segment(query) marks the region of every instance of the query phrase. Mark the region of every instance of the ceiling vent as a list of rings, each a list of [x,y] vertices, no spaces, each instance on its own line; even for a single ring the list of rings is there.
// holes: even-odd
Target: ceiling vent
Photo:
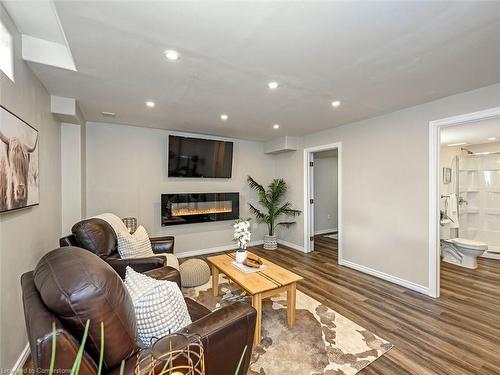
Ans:
[[[294,151],[298,149],[298,144],[299,142],[297,137],[289,136],[285,136],[283,137],[279,137],[265,143],[264,149],[266,154],[277,154],[290,151]]]

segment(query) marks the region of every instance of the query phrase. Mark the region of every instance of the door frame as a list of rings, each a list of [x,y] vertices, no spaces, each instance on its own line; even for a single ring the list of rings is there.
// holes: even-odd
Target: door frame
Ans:
[[[438,298],[440,294],[440,201],[439,197],[440,193],[440,180],[441,172],[439,167],[440,163],[440,132],[442,128],[465,124],[500,117],[500,107],[496,107],[491,109],[455,116],[429,122],[429,285],[428,294],[433,297]]]
[[[307,253],[313,251],[309,238],[311,234],[311,226],[312,212],[309,200],[313,193],[310,182],[311,176],[311,171],[309,166],[309,162],[311,159],[311,155],[317,152],[338,149],[338,260],[339,264],[342,263],[343,255],[343,220],[342,209],[343,205],[342,184],[342,163],[343,157],[342,146],[342,142],[336,142],[334,143],[311,147],[304,148],[304,211],[304,251]]]

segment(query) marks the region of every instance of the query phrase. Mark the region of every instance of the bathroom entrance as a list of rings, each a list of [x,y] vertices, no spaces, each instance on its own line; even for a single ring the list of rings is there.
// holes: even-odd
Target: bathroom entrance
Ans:
[[[431,208],[430,247],[430,294],[439,297],[440,270],[444,263],[448,269],[460,271],[467,269],[471,272],[490,265],[490,258],[495,262],[500,262],[500,108],[443,120],[431,123],[431,140],[436,136],[434,146],[431,141],[431,164],[430,193]]]
[[[337,143],[304,149],[304,248],[306,252],[314,251],[316,247],[337,248],[338,262],[342,260],[342,192],[341,185],[342,171],[341,167],[342,159],[342,150],[341,143]]]

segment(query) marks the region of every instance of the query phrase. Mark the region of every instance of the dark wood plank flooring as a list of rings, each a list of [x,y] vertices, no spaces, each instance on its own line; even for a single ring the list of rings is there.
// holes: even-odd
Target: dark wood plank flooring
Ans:
[[[315,251],[307,255],[282,246],[277,251],[265,251],[260,248],[250,248],[251,251],[291,270],[305,278],[297,287],[339,313],[394,344],[393,349],[360,372],[361,375],[378,374],[459,374],[482,374],[487,375],[500,374],[500,261],[480,259],[478,270],[470,270],[443,263],[441,267],[441,298],[435,299],[337,264],[337,241],[318,235],[315,241]]]

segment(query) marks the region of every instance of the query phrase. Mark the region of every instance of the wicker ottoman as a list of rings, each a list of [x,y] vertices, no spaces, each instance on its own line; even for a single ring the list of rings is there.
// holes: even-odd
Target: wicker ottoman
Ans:
[[[181,284],[184,287],[194,287],[202,285],[208,282],[210,278],[210,269],[207,263],[200,259],[190,259],[180,264]]]

